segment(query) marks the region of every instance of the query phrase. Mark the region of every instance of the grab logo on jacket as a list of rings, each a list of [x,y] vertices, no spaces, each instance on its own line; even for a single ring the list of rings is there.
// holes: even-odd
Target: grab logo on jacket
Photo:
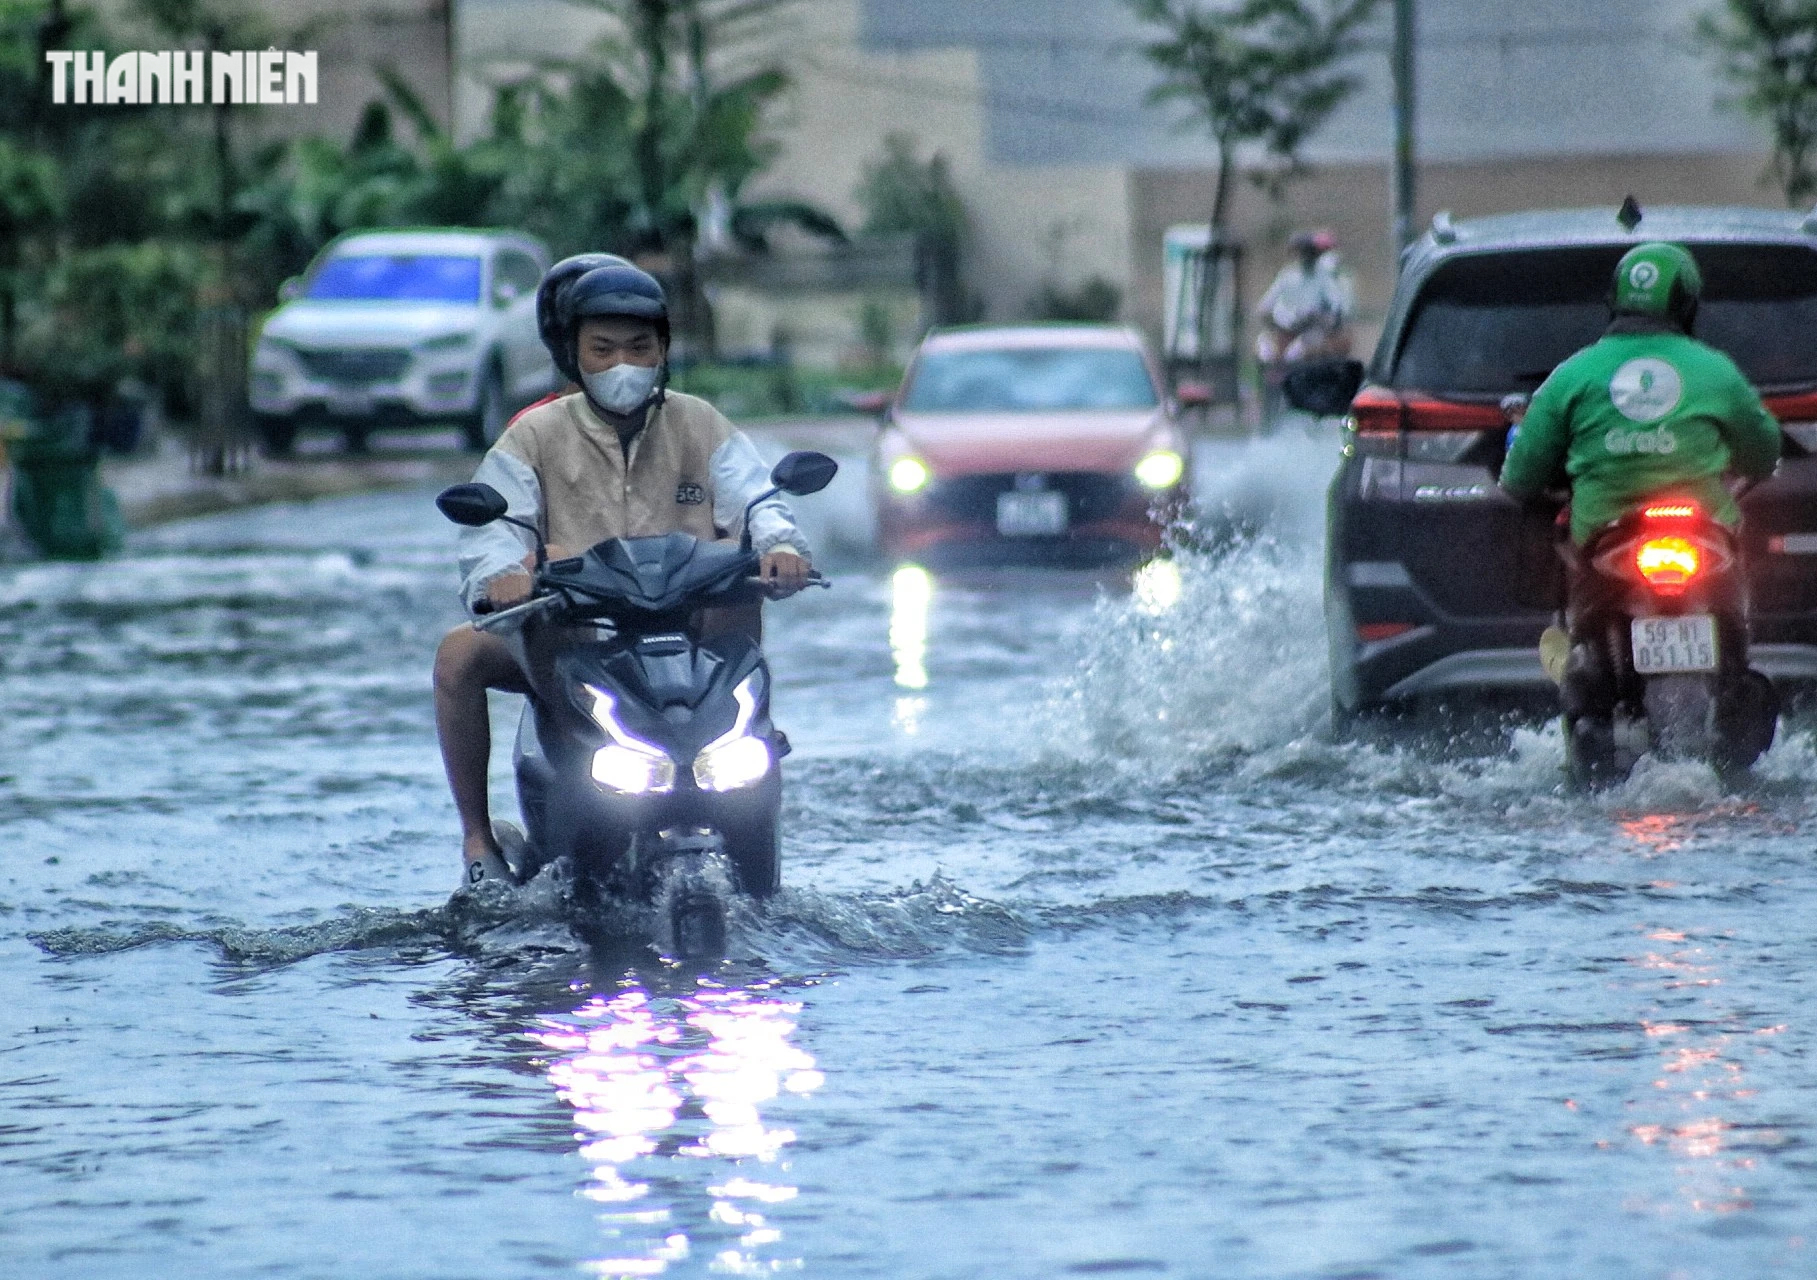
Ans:
[[[1609,388],[1611,398],[1617,410],[1630,421],[1645,423],[1658,421],[1678,406],[1683,394],[1683,380],[1676,368],[1658,357],[1637,357],[1623,363],[1612,376]]]
[[[695,482],[683,481],[678,486],[676,494],[676,502],[681,505],[703,505],[706,500],[706,493],[703,486]]]
[[[1678,446],[1677,438],[1671,430],[1663,426],[1651,430],[1625,431],[1619,428],[1611,428],[1605,435],[1603,441],[1605,450],[1612,455],[1645,454],[1668,455],[1675,452]]]

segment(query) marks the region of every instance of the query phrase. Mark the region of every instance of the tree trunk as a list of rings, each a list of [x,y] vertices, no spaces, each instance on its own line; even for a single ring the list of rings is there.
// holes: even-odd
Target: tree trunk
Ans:
[[[13,371],[13,359],[16,325],[16,302],[14,288],[10,278],[0,288],[0,376],[10,376]]]
[[[1217,141],[1218,160],[1209,221],[1214,244],[1222,244],[1227,224],[1233,164],[1233,144],[1227,139],[1220,137]]]
[[[663,209],[667,178],[662,150],[662,127],[666,109],[670,15],[670,0],[637,0],[635,37],[641,47],[645,63],[644,112],[636,143],[641,194],[653,242],[649,247],[659,251],[668,248]]]

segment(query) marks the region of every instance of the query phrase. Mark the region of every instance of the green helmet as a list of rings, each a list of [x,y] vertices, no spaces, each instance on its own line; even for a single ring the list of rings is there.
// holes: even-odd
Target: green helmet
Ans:
[[[1648,242],[1629,250],[1620,260],[1615,271],[1612,305],[1616,312],[1682,319],[1687,313],[1694,314],[1702,289],[1701,273],[1692,254],[1681,245],[1663,242]]]

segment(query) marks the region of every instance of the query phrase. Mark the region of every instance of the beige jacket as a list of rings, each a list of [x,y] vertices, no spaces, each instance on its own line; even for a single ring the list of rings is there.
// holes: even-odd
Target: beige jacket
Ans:
[[[582,393],[573,393],[521,415],[482,461],[473,479],[493,485],[507,498],[508,514],[539,526],[548,541],[575,553],[606,539],[684,532],[705,540],[741,535],[745,505],[769,487],[769,469],[748,438],[705,400],[670,390],[626,451],[615,428],[598,416]],[[527,531],[499,522],[460,533],[461,594],[472,609],[492,579],[521,569],[522,557],[535,547]],[[807,547],[786,504],[774,496],[752,511],[753,546],[761,552],[785,545],[806,557]]]

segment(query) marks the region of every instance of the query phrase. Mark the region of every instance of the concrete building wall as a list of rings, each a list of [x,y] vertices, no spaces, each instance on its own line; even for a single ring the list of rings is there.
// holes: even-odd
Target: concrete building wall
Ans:
[[[782,149],[775,165],[753,187],[758,192],[800,195],[825,205],[854,228],[864,216],[854,194],[867,165],[881,156],[886,136],[899,131],[915,138],[924,156],[937,151],[946,157],[973,230],[970,284],[981,293],[989,318],[1018,318],[1045,281],[1069,288],[1096,274],[1125,289],[1129,286],[1127,170],[1118,165],[1006,166],[991,161],[984,142],[978,54],[968,49],[904,50],[867,47],[860,38],[861,6],[853,0],[813,0],[799,14],[802,38],[780,48],[797,80],[782,125]]]
[[[973,279],[993,319],[1018,317],[1045,280],[1069,287],[1098,274],[1125,289],[1125,315],[1159,329],[1161,231],[1173,222],[1202,221],[1209,196],[1209,146],[1201,132],[1174,128],[1178,113],[1142,105],[1153,75],[1134,47],[1144,32],[1121,0],[803,0],[773,35],[772,49],[796,80],[778,124],[779,157],[751,194],[799,196],[828,207],[850,226],[862,220],[853,189],[892,131],[946,156],[975,230]],[[1757,124],[1717,106],[1725,90],[1687,36],[1706,0],[1532,0],[1492,7],[1475,0],[1420,0],[1421,225],[1440,207],[1465,215],[1529,207],[1617,203],[1630,190],[1645,203],[1776,203],[1776,194],[1758,184],[1765,135]],[[1286,236],[1298,225],[1334,226],[1357,276],[1365,318],[1383,310],[1391,285],[1385,160],[1390,142],[1384,18],[1352,65],[1364,87],[1307,146],[1314,170],[1277,205],[1244,182],[1235,195],[1236,230],[1249,247],[1244,293],[1255,299],[1281,258]],[[463,137],[483,128],[490,78],[532,58],[575,56],[612,27],[609,16],[562,0],[467,0],[454,6],[462,71],[452,109]]]
[[[1422,153],[1435,160],[1456,161],[1544,153],[1699,152],[1753,146],[1754,126],[1712,106],[1723,89],[1690,38],[1695,15],[1711,7],[1709,0],[1532,0],[1494,6],[1478,0],[1419,0],[1416,15]],[[1209,151],[1202,133],[1174,131],[1182,110],[1142,105],[1156,76],[1139,51],[1152,34],[1121,0],[863,0],[862,37],[869,49],[967,48],[977,52],[988,155],[1000,164],[1169,166],[1202,164]],[[1309,143],[1309,158],[1337,162],[1385,157],[1390,148],[1387,61],[1389,6],[1385,4],[1349,70],[1361,78],[1362,88]]]

